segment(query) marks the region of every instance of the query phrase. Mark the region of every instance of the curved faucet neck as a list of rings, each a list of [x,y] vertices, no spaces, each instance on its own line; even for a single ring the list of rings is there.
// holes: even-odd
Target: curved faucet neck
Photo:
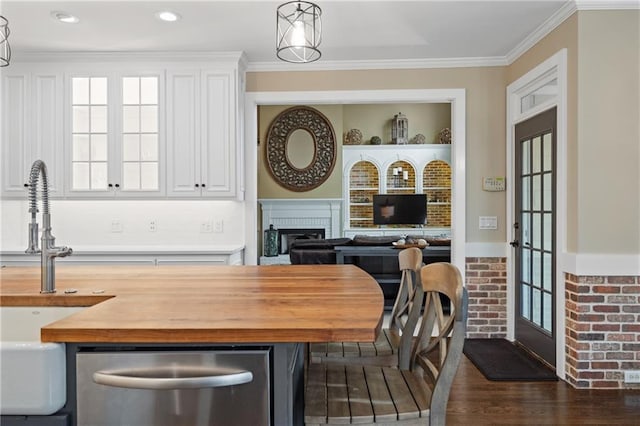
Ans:
[[[46,164],[41,160],[36,160],[32,165],[29,176],[29,199],[30,207],[29,211],[31,212],[32,220],[34,220],[37,212],[37,199],[36,192],[38,184],[38,180],[40,175],[42,176],[42,186],[41,195],[43,207],[43,214],[49,214],[49,200],[48,177]]]

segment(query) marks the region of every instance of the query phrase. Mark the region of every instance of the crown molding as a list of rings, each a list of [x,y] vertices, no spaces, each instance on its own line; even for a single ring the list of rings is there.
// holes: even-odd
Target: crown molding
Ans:
[[[247,59],[244,52],[186,52],[164,51],[52,51],[25,51],[21,52],[13,52],[13,60],[16,62],[62,62],[69,63],[100,62],[176,62],[191,61],[198,62],[205,61],[218,63],[225,62],[230,62],[239,63],[243,65],[247,65]]]
[[[577,10],[627,10],[640,9],[640,2],[637,0],[575,0]]]
[[[247,71],[252,72],[285,71],[314,71],[337,70],[363,70],[386,69],[409,69],[442,68],[483,67],[503,66],[508,65],[505,57],[471,57],[469,58],[438,58],[432,59],[374,60],[352,61],[321,61],[305,64],[291,64],[283,62],[250,62]]]
[[[571,2],[564,5],[511,50],[506,56],[508,65],[510,65],[526,52],[550,33],[573,14],[577,10],[575,2]]]

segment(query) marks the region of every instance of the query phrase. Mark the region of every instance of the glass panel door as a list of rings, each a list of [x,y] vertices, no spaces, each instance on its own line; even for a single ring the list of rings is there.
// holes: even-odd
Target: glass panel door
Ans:
[[[555,367],[555,310],[555,216],[554,212],[555,188],[555,143],[556,109],[554,108],[516,125],[516,156],[515,160],[516,172],[515,217],[517,221],[514,225],[518,239],[511,244],[515,246],[516,271],[516,340]]]

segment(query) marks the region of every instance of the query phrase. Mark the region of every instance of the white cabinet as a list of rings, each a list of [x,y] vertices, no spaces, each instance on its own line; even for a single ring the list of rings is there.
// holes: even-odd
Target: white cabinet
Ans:
[[[61,54],[59,62],[14,63],[1,73],[2,141],[2,195],[5,199],[26,197],[26,185],[30,164],[39,158],[48,165],[50,196],[72,198],[243,198],[242,163],[243,148],[242,139],[245,57],[239,53],[172,56],[157,54],[141,55],[136,63],[128,55],[104,54],[99,61],[81,55]]]
[[[238,162],[237,145],[238,130],[241,123],[237,104],[240,91],[237,70],[214,69],[192,70],[170,71],[167,77],[167,142],[169,163],[167,177],[168,197],[218,197],[231,198],[237,195]]]
[[[66,104],[67,117],[66,144],[66,192],[68,197],[123,198],[159,197],[164,195],[163,172],[165,160],[163,145],[164,73],[163,69],[110,72],[75,72],[67,77],[66,88],[68,96]]]
[[[26,185],[31,164],[38,159],[43,160],[48,167],[48,185],[51,198],[63,196],[63,119],[62,115],[63,103],[63,80],[62,73],[42,70],[38,72],[28,71],[12,65],[12,70],[2,70],[2,196],[7,197],[26,197]]]
[[[182,248],[166,249],[152,248],[136,249],[131,247],[118,249],[86,249],[80,248],[74,251],[72,256],[56,260],[57,263],[69,265],[152,265],[243,265],[244,261],[244,248],[237,246],[214,248]],[[34,266],[40,264],[40,256],[27,255],[22,251],[5,251],[0,253],[0,266]]]

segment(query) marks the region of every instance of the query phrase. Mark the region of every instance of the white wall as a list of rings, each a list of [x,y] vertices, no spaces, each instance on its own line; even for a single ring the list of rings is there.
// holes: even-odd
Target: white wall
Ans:
[[[109,246],[126,247],[133,249],[137,246],[182,246],[207,247],[225,245],[244,245],[245,239],[244,225],[245,217],[244,202],[231,201],[173,200],[136,201],[74,200],[51,200],[50,205],[52,224],[52,232],[56,239],[56,244],[70,246],[76,250],[87,249],[100,249],[109,250]],[[30,217],[27,200],[2,200],[0,204],[0,251],[23,251],[27,245],[27,233]],[[208,221],[212,222],[223,220],[223,232],[202,233],[200,228],[202,223]],[[122,225],[122,232],[110,232],[113,220],[119,221]],[[157,231],[149,232],[149,223],[152,219],[157,222]],[[38,222],[42,223],[38,214]]]

